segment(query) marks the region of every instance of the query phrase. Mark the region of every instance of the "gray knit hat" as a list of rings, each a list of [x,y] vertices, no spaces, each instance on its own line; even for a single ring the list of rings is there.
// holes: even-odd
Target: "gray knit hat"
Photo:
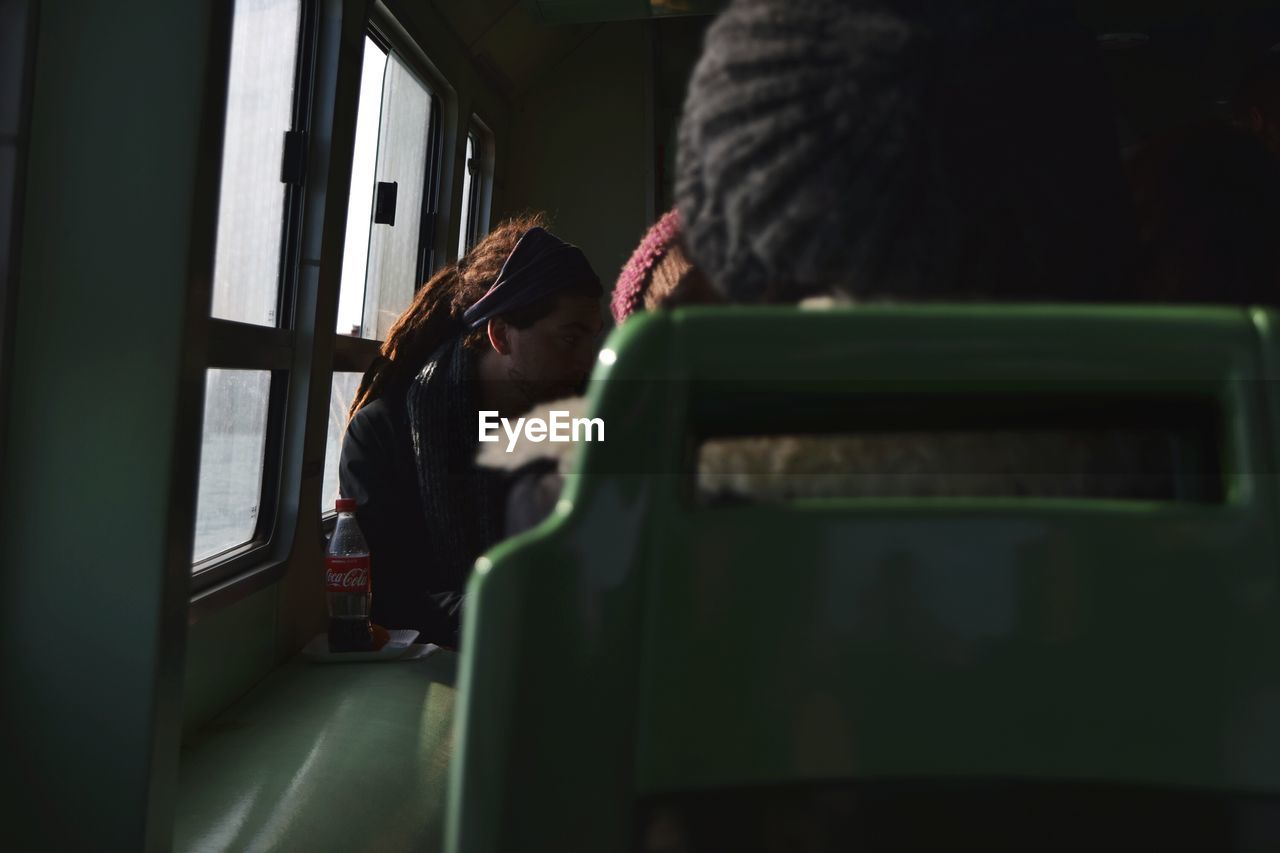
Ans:
[[[1115,130],[1092,39],[1064,13],[1040,0],[735,0],[707,31],[704,53],[692,74],[679,136],[676,194],[687,245],[695,261],[731,299],[791,301],[810,293],[836,289],[858,297],[951,298],[1122,298],[1129,240]]]

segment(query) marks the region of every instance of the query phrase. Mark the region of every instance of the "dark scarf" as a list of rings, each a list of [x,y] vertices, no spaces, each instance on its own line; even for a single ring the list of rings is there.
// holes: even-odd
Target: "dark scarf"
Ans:
[[[462,345],[460,337],[438,348],[412,383],[406,397],[413,450],[432,553],[426,556],[431,593],[462,591],[474,561],[501,537],[504,478],[474,464],[478,445],[476,381],[475,376],[476,354]]]

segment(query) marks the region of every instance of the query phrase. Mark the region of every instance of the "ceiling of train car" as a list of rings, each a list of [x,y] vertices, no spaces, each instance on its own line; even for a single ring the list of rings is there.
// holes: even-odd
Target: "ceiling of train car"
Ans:
[[[432,4],[446,19],[453,30],[467,46],[477,63],[510,95],[519,95],[546,68],[551,67],[573,50],[603,22],[715,14],[726,0],[432,0]]]
[[[1222,90],[1243,65],[1267,55],[1268,50],[1280,46],[1280,7],[1272,0],[1072,0],[1081,21],[1099,34],[1122,34],[1103,43],[1133,56],[1118,61],[1202,66],[1212,79],[1204,83],[1209,90]],[[519,95],[548,67],[554,66],[604,22],[666,18],[681,15],[713,15],[727,0],[431,0],[468,48],[477,62],[509,95]]]
[[[527,4],[547,23],[640,19],[669,16],[714,14],[725,5],[726,0],[526,0]]]
[[[570,23],[551,27],[537,17],[524,0],[434,0],[433,4],[467,47],[476,63],[509,96],[519,95],[543,69],[552,66],[574,49],[596,26],[592,23]]]

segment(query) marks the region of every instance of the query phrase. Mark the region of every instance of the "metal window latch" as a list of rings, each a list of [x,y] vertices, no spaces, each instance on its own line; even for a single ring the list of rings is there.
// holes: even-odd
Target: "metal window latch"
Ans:
[[[304,182],[306,169],[307,151],[307,134],[303,131],[290,130],[285,132],[281,172],[281,182],[299,187]]]
[[[383,224],[394,226],[395,222],[396,200],[398,187],[397,182],[376,182],[373,218],[374,224]]]

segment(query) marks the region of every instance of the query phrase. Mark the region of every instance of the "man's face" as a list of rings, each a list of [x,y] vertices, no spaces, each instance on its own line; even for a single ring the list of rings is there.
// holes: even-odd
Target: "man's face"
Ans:
[[[588,297],[565,297],[558,300],[556,307],[550,314],[525,329],[518,329],[506,324],[504,331],[508,350],[504,355],[507,375],[517,386],[530,405],[579,394],[594,364],[603,327],[599,299]]]

